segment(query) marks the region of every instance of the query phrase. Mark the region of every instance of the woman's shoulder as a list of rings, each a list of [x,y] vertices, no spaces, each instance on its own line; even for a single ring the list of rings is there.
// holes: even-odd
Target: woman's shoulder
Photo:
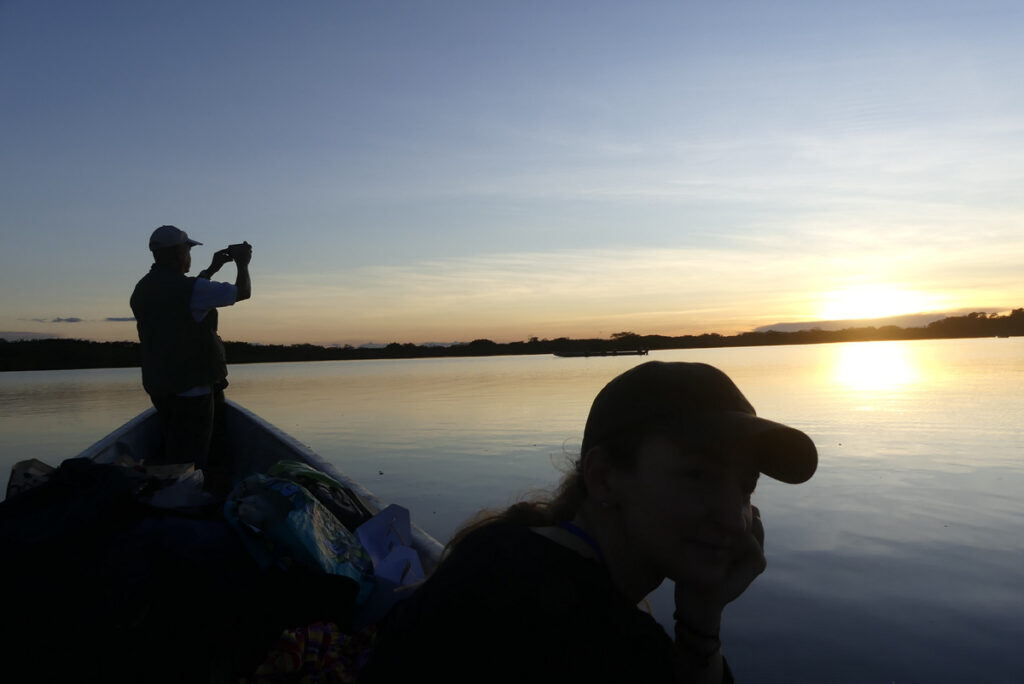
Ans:
[[[586,561],[565,556],[570,553],[522,526],[495,521],[482,526],[464,535],[425,582],[410,596],[397,604],[390,615],[391,626],[400,631],[414,630],[439,633],[453,629],[460,631],[469,628],[478,634],[524,627],[531,621],[546,620],[554,613],[562,612],[560,606],[580,601],[576,584],[581,569],[573,564]],[[590,569],[582,567],[584,575]]]
[[[649,615],[641,612],[616,590],[606,569],[600,562],[532,528],[512,523],[496,522],[481,526],[464,537],[421,590],[426,594],[444,594],[450,599],[465,596],[474,607],[487,605],[503,614],[570,623],[615,620],[628,629],[664,631]]]
[[[451,681],[468,681],[467,674],[494,681],[519,681],[532,675],[590,672],[592,681],[621,680],[611,674],[636,673],[651,668],[661,673],[670,662],[671,640],[652,618],[633,607],[615,590],[603,566],[522,525],[494,521],[466,533],[433,575],[408,599],[396,605],[382,640],[385,649],[377,666],[392,668],[397,653],[423,655],[459,643],[461,656],[448,674]],[[509,671],[496,672],[492,669],[497,662]]]
[[[441,567],[472,567],[475,572],[487,567],[500,574],[506,571],[521,575],[548,574],[554,572],[563,571],[577,580],[581,574],[599,580],[607,579],[604,570],[594,559],[585,557],[576,551],[527,526],[504,522],[491,522],[467,533],[451,551]]]

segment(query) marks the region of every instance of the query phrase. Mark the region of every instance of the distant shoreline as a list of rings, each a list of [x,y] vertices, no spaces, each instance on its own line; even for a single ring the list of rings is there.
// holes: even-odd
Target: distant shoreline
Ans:
[[[607,339],[531,338],[527,341],[499,343],[486,339],[478,339],[468,343],[443,346],[392,343],[380,348],[327,347],[310,344],[262,345],[243,342],[225,342],[228,363],[234,364],[315,361],[494,356],[546,354],[584,355],[626,351],[814,344],[844,342],[1024,336],[1024,307],[1003,316],[978,312],[939,320],[922,327],[875,326],[855,327],[839,330],[823,330],[747,332],[729,336],[712,333],[680,336],[644,335],[631,332],[616,333]],[[76,339],[50,338],[12,341],[0,339],[0,372],[11,371],[138,367],[141,355],[138,342],[97,342]]]

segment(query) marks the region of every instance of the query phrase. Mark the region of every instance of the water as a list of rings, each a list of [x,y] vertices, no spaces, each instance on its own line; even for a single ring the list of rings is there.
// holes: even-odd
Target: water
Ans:
[[[652,359],[708,361],[728,372],[762,415],[805,429],[820,447],[820,470],[808,484],[790,487],[763,478],[755,495],[767,528],[768,571],[726,612],[723,637],[726,653],[741,682],[1024,682],[1024,669],[1015,652],[1024,635],[1024,444],[1020,422],[1024,406],[1024,339],[1013,338],[849,344],[655,352]],[[589,402],[606,380],[642,360],[632,357],[575,359],[537,356],[232,366],[228,395],[304,442],[384,498],[405,504],[419,524],[443,541],[466,518],[481,508],[503,506],[532,490],[553,486],[579,444]],[[4,487],[10,463],[31,456],[54,464],[73,455],[149,405],[135,369],[0,373],[0,476]],[[650,598],[655,617],[670,625],[671,594],[665,586]]]

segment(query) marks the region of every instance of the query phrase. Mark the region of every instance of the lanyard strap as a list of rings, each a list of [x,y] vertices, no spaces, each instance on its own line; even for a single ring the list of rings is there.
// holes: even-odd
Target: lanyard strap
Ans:
[[[557,523],[559,527],[578,537],[591,547],[596,554],[600,562],[604,565],[606,565],[603,553],[594,539],[585,531],[573,523],[566,521],[561,521]]]

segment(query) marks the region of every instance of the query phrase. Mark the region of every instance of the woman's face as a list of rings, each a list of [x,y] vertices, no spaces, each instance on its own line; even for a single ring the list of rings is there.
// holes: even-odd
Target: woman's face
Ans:
[[[635,468],[616,471],[614,491],[629,552],[644,571],[696,586],[709,587],[721,584],[744,550],[752,529],[751,495],[757,482],[758,470],[741,457],[724,453],[707,453],[683,446],[668,437],[656,435],[643,440],[638,450]]]

